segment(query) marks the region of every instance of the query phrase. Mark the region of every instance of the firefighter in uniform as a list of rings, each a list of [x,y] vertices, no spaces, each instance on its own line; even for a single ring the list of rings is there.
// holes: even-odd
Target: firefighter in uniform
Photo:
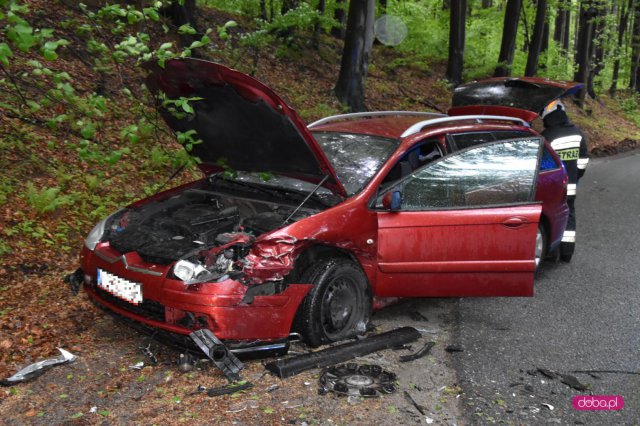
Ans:
[[[578,182],[585,172],[589,159],[586,137],[575,125],[571,123],[566,113],[564,105],[559,101],[553,101],[543,111],[541,115],[545,129],[542,134],[549,142],[564,164],[569,180],[567,190],[567,203],[569,207],[569,216],[567,225],[563,235],[560,247],[560,259],[567,262],[571,260],[575,248],[576,226],[575,201]]]

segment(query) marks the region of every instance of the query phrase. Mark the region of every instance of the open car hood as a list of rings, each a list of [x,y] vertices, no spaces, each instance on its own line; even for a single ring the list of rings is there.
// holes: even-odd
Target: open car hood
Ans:
[[[574,94],[584,86],[582,83],[558,81],[554,81],[536,77],[498,77],[470,83],[457,87],[454,92],[452,102],[452,108],[448,111],[449,115],[478,114],[505,115],[516,116],[530,122],[537,118],[545,106],[559,98]]]
[[[169,126],[176,132],[196,131],[193,139],[201,139],[203,143],[195,144],[189,154],[201,159],[200,167],[206,173],[230,169],[251,172],[269,172],[298,178],[315,183],[319,182],[326,176],[330,176],[323,185],[339,196],[345,196],[346,192],[330,163],[298,114],[268,87],[249,76],[215,63],[196,59],[175,59],[166,62],[163,69],[154,63],[146,66],[152,71],[147,78],[147,85],[156,97],[158,109]],[[179,100],[183,98],[191,98],[186,109],[168,100]]]

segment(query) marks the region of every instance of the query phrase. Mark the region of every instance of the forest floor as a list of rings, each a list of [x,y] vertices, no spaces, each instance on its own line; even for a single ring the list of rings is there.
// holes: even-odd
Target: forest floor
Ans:
[[[417,309],[432,321],[428,328],[437,344],[432,353],[409,369],[397,363],[397,353],[389,350],[369,359],[396,370],[401,380],[399,393],[371,400],[351,400],[331,395],[317,396],[317,370],[282,380],[266,374],[261,361],[248,362],[242,376],[255,384],[252,390],[213,399],[195,391],[199,385],[210,387],[226,383],[221,373],[207,366],[182,374],[175,365],[179,354],[147,339],[111,319],[92,305],[84,293],[74,296],[61,278],[78,267],[77,255],[84,237],[100,217],[119,206],[143,197],[167,180],[174,170],[168,163],[155,164],[141,154],[152,151],[151,141],[144,142],[114,165],[101,171],[102,181],[97,185],[84,177],[95,167],[79,159],[75,150],[59,142],[49,129],[12,118],[0,111],[1,184],[0,188],[0,378],[5,378],[33,361],[57,355],[56,347],[65,348],[78,356],[77,362],[52,369],[33,381],[0,390],[0,424],[59,424],[69,422],[81,424],[180,424],[254,423],[327,424],[415,423],[435,419],[436,424],[456,424],[458,387],[450,369],[451,354],[444,351],[451,327],[450,303],[434,300],[383,311],[377,318],[384,330],[396,325],[421,325],[405,319],[406,309]],[[223,40],[217,40],[218,50],[207,51],[207,56],[224,64],[249,73],[275,90],[308,121],[343,111],[332,92],[339,69],[341,43],[325,36],[318,50],[301,47],[284,51],[276,45],[256,52],[226,47]],[[416,64],[390,47],[375,45],[366,85],[366,104],[370,110],[447,110],[452,92],[443,79],[445,63]],[[640,138],[640,129],[623,117],[619,102],[606,98],[588,102],[585,111],[569,106],[571,116],[588,135],[593,155],[606,155],[636,147]],[[131,123],[131,99],[112,89],[107,95],[122,107],[103,118],[100,138],[106,145],[121,146],[120,130]],[[25,193],[30,183],[40,188],[56,186],[65,191],[75,191],[76,200],[49,213],[37,214]],[[90,91],[98,78],[82,66],[81,56],[63,55],[56,66],[68,72],[76,83]],[[235,18],[243,28],[244,18],[206,9],[201,18],[204,27],[221,25]],[[403,391],[419,392],[428,387],[417,399],[428,408],[427,416],[418,414],[403,397]],[[70,11],[57,4],[47,9],[49,23],[61,22]],[[160,363],[151,366],[140,350],[150,343]],[[191,180],[198,174],[188,169],[171,184]],[[428,375],[412,381],[410,373],[424,368]],[[140,75],[125,75],[132,85],[142,82]],[[129,368],[141,360],[146,363],[142,371]],[[160,141],[180,149],[177,143],[166,138]],[[302,345],[295,345],[297,351],[309,350]]]

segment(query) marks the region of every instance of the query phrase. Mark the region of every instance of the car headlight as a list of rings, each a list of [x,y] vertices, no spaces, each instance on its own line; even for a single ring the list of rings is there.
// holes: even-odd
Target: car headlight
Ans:
[[[122,209],[110,215],[98,223],[91,231],[88,235],[85,240],[85,245],[89,250],[93,251],[97,245],[102,239],[104,235],[105,231],[113,221],[113,220],[125,211]]]
[[[183,259],[178,261],[173,267],[173,276],[181,280],[187,285],[206,282],[217,282],[226,279],[233,270],[233,262],[228,251],[219,254],[214,262],[211,266],[207,267],[194,258],[187,260]]]
[[[203,265],[191,262],[187,260],[179,260],[174,266],[173,270],[173,274],[178,278],[188,284],[199,282],[202,282],[199,280],[206,280],[211,274]]]

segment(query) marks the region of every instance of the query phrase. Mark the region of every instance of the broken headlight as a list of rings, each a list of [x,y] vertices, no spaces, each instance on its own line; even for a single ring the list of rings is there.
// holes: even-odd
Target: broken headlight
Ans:
[[[88,235],[85,240],[85,245],[89,250],[93,251],[99,242],[101,242],[106,230],[115,230],[116,227],[120,226],[118,222],[120,218],[125,211],[124,209],[121,209],[99,222],[91,231]]]
[[[228,273],[233,270],[233,254],[232,250],[225,250],[217,256],[211,265],[206,265],[195,259],[187,260],[183,259],[178,261],[174,266],[172,271],[174,276],[188,285],[192,284],[215,281],[213,282],[221,281],[229,277]]]

